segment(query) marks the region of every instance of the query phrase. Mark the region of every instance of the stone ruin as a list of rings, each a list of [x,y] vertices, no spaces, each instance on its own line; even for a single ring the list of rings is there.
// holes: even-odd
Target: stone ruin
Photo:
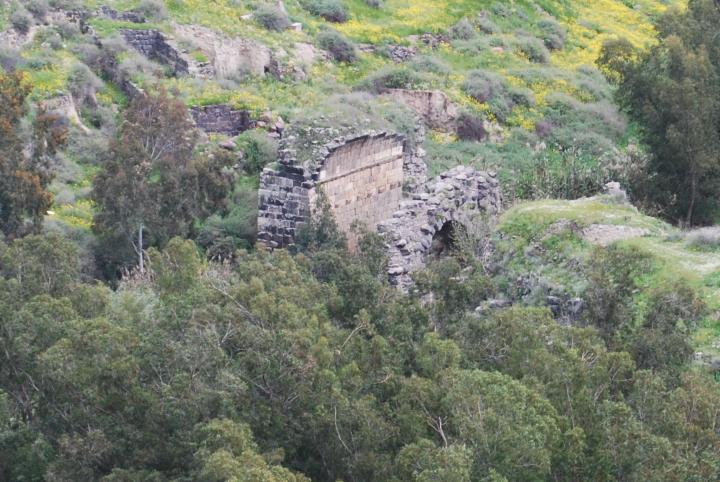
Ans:
[[[385,237],[388,248],[389,262],[388,273],[391,283],[405,290],[411,285],[411,273],[423,266],[426,258],[430,254],[441,254],[452,245],[455,226],[466,224],[475,220],[478,215],[495,215],[501,210],[502,202],[499,185],[494,172],[479,172],[471,167],[457,166],[424,185],[408,199],[399,203],[392,217],[377,225],[377,231]]]
[[[211,105],[191,108],[190,113],[197,127],[207,133],[219,133],[231,136],[236,136],[244,131],[255,127],[255,123],[251,118],[250,113],[246,110],[233,109],[231,105],[226,104]]]
[[[424,166],[423,151],[410,145],[403,136],[382,132],[370,132],[365,134],[343,136],[315,147],[305,160],[300,160],[297,152],[291,148],[284,148],[277,164],[265,168],[261,176],[259,193],[258,238],[260,243],[272,249],[292,247],[299,229],[314,215],[315,200],[320,191],[326,196],[340,230],[348,236],[348,246],[351,251],[356,249],[357,240],[350,228],[356,220],[379,232],[385,239],[389,258],[388,276],[391,283],[406,291],[411,285],[411,274],[422,266],[432,251],[446,249],[451,242],[455,223],[469,223],[479,214],[495,215],[500,211],[502,203],[499,185],[495,175],[460,166],[445,173],[430,182],[417,176],[420,162]]]
[[[165,37],[160,31],[151,29],[120,29],[120,33],[128,45],[147,57],[169,67],[174,75],[185,75],[189,73],[189,68],[188,63],[167,41]]]

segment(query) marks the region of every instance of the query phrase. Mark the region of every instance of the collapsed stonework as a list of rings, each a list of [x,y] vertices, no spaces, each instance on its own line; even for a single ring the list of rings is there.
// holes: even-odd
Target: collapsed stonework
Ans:
[[[251,119],[250,114],[247,110],[237,110],[226,104],[218,104],[191,108],[190,113],[197,127],[207,133],[219,133],[231,136],[235,136],[255,126],[255,122]]]
[[[327,198],[339,228],[348,236],[348,247],[354,251],[357,242],[350,228],[356,220],[385,236],[389,261],[388,276],[391,283],[406,291],[411,284],[411,273],[423,266],[436,238],[448,240],[455,223],[470,223],[476,214],[496,215],[503,204],[496,175],[460,166],[441,175],[432,181],[416,184],[407,189],[407,180],[419,171],[418,163],[424,164],[421,148],[410,149],[403,136],[382,132],[372,132],[360,135],[339,137],[314,149],[307,160],[298,163],[297,151],[283,148],[279,161],[275,165],[265,168],[261,176],[259,194],[258,241],[270,248],[292,247],[299,230],[313,215],[314,202],[321,191]]]
[[[456,224],[465,224],[471,222],[478,215],[486,215],[493,216],[499,213],[502,207],[502,199],[498,182],[493,172],[481,172],[469,167],[458,166],[442,174],[423,186],[422,190],[413,194],[412,198],[401,203],[393,216],[377,226],[378,232],[384,235],[388,244],[389,265],[388,273],[391,283],[405,290],[411,285],[410,273],[422,267],[427,256],[433,249],[440,251],[447,248],[444,243],[452,242],[452,232]]]
[[[133,48],[145,56],[171,68],[173,75],[184,75],[189,73],[189,69],[188,62],[181,56],[179,52],[168,43],[166,38],[160,31],[151,29],[120,29],[119,32],[127,43]]]

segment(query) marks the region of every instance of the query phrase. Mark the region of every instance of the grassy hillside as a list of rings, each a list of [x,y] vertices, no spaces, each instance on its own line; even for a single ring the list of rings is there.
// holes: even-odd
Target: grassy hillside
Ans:
[[[650,273],[640,281],[636,296],[639,301],[652,289],[683,278],[701,291],[711,313],[702,323],[695,335],[697,350],[714,359],[720,357],[720,321],[717,316],[720,309],[720,252],[717,233],[713,228],[683,232],[654,218],[644,215],[629,204],[616,202],[606,195],[569,201],[545,200],[518,204],[504,214],[498,230],[506,236],[503,249],[524,254],[513,258],[507,278],[525,273],[532,273],[541,279],[540,284],[559,287],[569,293],[580,295],[586,287],[588,277],[576,267],[587,259],[594,246],[615,243],[638,250],[648,256],[647,265]]]

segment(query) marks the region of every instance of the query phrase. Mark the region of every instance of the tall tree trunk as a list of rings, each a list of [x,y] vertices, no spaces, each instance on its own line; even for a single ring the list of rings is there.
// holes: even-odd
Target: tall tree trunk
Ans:
[[[692,226],[693,217],[694,209],[695,204],[697,195],[697,176],[693,169],[690,174],[691,178],[690,201],[686,217],[686,225],[688,228]]]
[[[139,266],[141,274],[144,274],[144,267],[143,244],[143,224],[141,223],[138,230],[138,250],[137,250],[139,258]]]

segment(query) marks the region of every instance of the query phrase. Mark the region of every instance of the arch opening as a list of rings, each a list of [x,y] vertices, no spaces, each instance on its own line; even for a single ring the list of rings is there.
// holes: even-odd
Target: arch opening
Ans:
[[[437,258],[441,258],[449,255],[455,249],[455,238],[456,234],[455,223],[452,221],[447,221],[442,226],[433,236],[431,246],[429,252],[429,256]]]

